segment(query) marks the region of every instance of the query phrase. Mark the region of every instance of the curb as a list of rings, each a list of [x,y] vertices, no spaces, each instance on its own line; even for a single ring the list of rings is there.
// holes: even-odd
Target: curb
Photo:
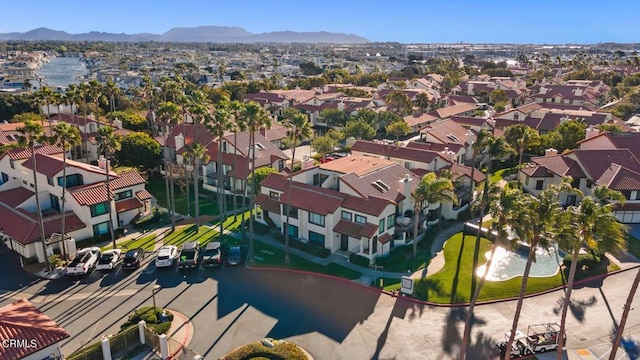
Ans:
[[[174,322],[178,317],[181,323],[181,324],[176,326],[176,330],[171,334],[167,335],[175,340],[180,343],[181,346],[177,349],[170,355],[175,357],[182,349],[188,347],[193,337],[194,330],[193,326],[189,320],[187,316],[182,313],[172,309],[166,309],[174,315]],[[176,339],[176,334],[177,336],[180,331],[184,331],[184,335],[182,339]]]

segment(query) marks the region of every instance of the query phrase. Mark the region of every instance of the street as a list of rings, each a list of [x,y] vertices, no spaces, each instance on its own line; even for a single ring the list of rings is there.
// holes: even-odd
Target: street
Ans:
[[[7,250],[0,251],[0,260],[11,266],[0,277],[0,306],[25,296],[72,335],[62,343],[63,352],[69,354],[86,343],[96,341],[104,335],[117,332],[129,313],[139,307],[152,305],[152,287],[157,283],[162,287],[155,295],[157,305],[182,312],[190,318],[196,330],[190,347],[206,359],[216,359],[241,344],[266,337],[290,340],[305,348],[317,359],[450,359],[457,350],[464,324],[465,309],[427,306],[402,298],[395,298],[352,283],[318,276],[279,271],[247,269],[243,266],[180,271],[176,268],[155,269],[152,256],[148,256],[140,269],[129,273],[118,269],[108,273],[95,272],[85,277],[38,281],[21,270]],[[573,349],[594,346],[608,341],[614,322],[619,320],[628,290],[637,270],[630,270],[575,290],[573,311],[568,321],[568,346]],[[477,306],[471,347],[475,360],[496,357],[495,344],[510,327],[516,301]],[[528,324],[559,321],[558,309],[561,291],[526,299],[519,328],[526,330]],[[631,312],[625,333],[640,335],[640,317]],[[636,296],[633,307],[640,307],[640,301]]]

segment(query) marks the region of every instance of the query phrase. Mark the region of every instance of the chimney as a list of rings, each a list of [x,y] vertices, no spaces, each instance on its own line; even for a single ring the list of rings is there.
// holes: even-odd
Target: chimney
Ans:
[[[248,158],[251,159],[255,158],[255,144],[253,147],[249,146],[248,149]]]
[[[175,143],[175,150],[177,151],[184,147],[185,143],[184,135],[181,133],[174,137]]]
[[[118,129],[122,129],[123,128],[123,124],[122,121],[116,118],[113,122],[114,127]]]
[[[107,166],[110,168],[110,161],[106,161],[104,155],[100,155],[99,159],[98,160],[98,167],[101,169],[105,170]]]
[[[470,145],[471,144],[476,140],[476,135],[472,130],[468,130],[466,134],[466,144]]]
[[[411,114],[415,117],[418,117],[422,115],[422,111],[421,108],[417,107],[415,107],[411,110],[413,110],[413,114]]]
[[[339,110],[344,111],[345,107],[345,106],[344,102],[340,101],[339,103],[338,101],[337,108]]]
[[[545,149],[545,156],[554,156],[558,155],[558,150],[553,148],[547,148],[549,149]]]
[[[404,178],[399,181],[399,189],[401,193],[405,196],[405,200],[411,199],[411,187],[413,179],[409,174],[406,174]]]
[[[452,163],[456,163],[456,159],[455,154],[453,151],[449,151],[449,150],[446,146],[444,150],[442,153],[441,152],[443,158],[445,158],[446,159]],[[437,168],[436,169],[437,171]]]
[[[592,126],[589,126],[586,130],[585,139],[589,139],[598,135],[599,135],[600,131],[596,128]]]

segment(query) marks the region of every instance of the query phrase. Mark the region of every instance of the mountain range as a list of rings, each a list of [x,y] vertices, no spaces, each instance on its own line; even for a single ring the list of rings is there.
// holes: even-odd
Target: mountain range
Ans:
[[[161,42],[205,42],[228,43],[253,43],[264,42],[287,43],[361,43],[368,42],[367,39],[353,34],[335,33],[322,31],[318,32],[305,32],[281,31],[262,33],[252,33],[241,27],[213,26],[201,26],[197,27],[179,27],[173,28],[162,34],[140,33],[134,34],[98,32],[94,31],[78,34],[71,34],[64,31],[48,29],[43,27],[24,32],[0,33],[0,40],[55,41],[95,41],[118,42],[144,42],[148,41]]]

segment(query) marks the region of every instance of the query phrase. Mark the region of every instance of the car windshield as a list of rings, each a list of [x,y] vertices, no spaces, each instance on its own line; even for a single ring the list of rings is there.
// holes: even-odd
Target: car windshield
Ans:
[[[230,250],[230,255],[235,256],[239,256],[240,254],[240,248],[236,247],[232,247]]]
[[[126,255],[127,258],[134,258],[136,257],[138,252],[136,251],[129,251],[131,252],[127,252]]]
[[[167,255],[160,255],[156,258],[159,260],[168,260],[169,258],[169,256]]]
[[[206,250],[204,255],[207,256],[214,256],[218,254],[219,254],[219,249],[210,249]]]

